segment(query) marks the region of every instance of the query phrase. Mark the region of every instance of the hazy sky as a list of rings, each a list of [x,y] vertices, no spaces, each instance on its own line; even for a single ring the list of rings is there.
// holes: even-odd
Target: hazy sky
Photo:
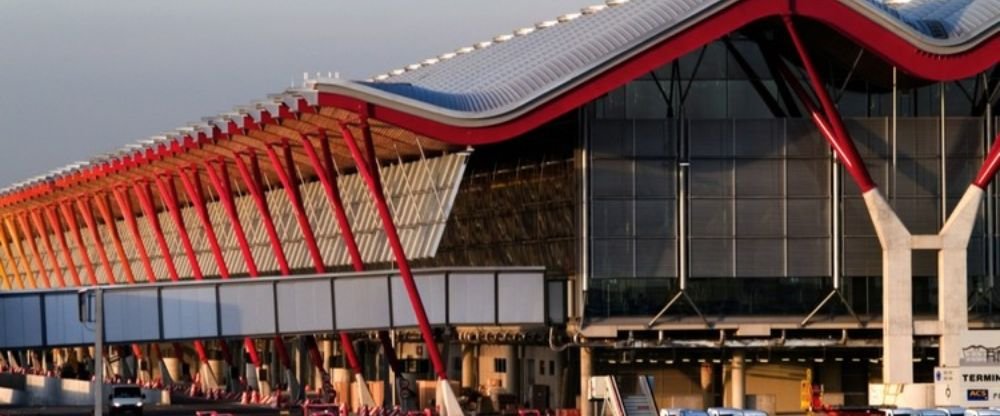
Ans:
[[[342,77],[362,79],[429,58],[600,2],[596,0],[316,0],[288,2],[269,0],[177,0],[165,1],[113,0],[91,1],[40,0],[0,0],[0,187],[124,145],[242,105],[301,82],[303,72],[339,71]]]

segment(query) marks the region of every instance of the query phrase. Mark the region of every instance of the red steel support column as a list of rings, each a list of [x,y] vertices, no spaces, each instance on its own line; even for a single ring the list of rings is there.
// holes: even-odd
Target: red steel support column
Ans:
[[[78,272],[78,268],[72,258],[65,236],[62,226],[56,214],[56,208],[52,206],[47,206],[44,209],[48,223],[53,232],[56,236],[68,270],[75,286],[78,287],[83,286]]]
[[[245,234],[245,231],[239,219],[232,193],[227,167],[224,158],[214,161],[222,166],[218,173],[209,161],[204,166],[211,182],[228,217],[239,245],[244,262],[250,276],[258,277],[258,270]],[[250,338],[244,338],[244,347],[253,365],[257,368],[261,367],[261,362],[255,345]]]
[[[68,206],[69,202],[64,201],[59,204],[60,211],[70,230],[78,247],[77,248],[84,265],[90,285],[95,286],[99,285],[93,265],[86,249],[80,229],[72,209]]]
[[[285,255],[282,248],[280,239],[275,228],[267,201],[258,178],[262,177],[257,160],[256,153],[251,149],[247,150],[253,169],[253,174],[242,159],[239,153],[234,153],[234,161],[236,166],[245,185],[249,191],[257,209],[269,238],[272,249],[278,263],[281,275],[290,275],[290,269]]]
[[[283,167],[279,158],[270,144],[265,144],[265,150],[273,168],[282,184],[289,202],[291,206],[316,272],[321,273],[325,273],[325,266],[311,226],[305,212],[303,204],[299,194],[297,190],[297,186]]]
[[[320,160],[313,145],[305,135],[299,134],[299,140],[309,159],[311,165],[323,187],[341,233],[342,239],[348,252],[354,270],[360,272],[365,270],[363,259],[361,255],[342,201],[337,180],[334,174],[332,154],[326,134],[321,130],[320,136],[322,153],[326,166]],[[400,374],[402,370],[396,357],[395,350],[388,335],[387,331],[379,331],[378,335],[389,364],[395,374]],[[340,340],[345,343],[343,333]]]
[[[133,240],[133,244],[137,251],[148,282],[156,282],[157,278],[153,270],[151,262],[135,217],[131,203],[129,199],[127,186],[113,188],[112,193],[120,211],[122,212],[124,221],[129,230]]]
[[[106,284],[115,284],[114,274],[101,237],[99,229],[93,216],[89,201],[85,195],[76,200],[76,205],[90,231],[96,247],[98,254],[100,260],[105,269],[106,279]]]
[[[30,250],[33,256],[43,284],[45,288],[51,288],[49,278],[44,266],[40,253],[36,244],[27,220],[27,214],[23,212],[16,215],[16,219],[21,230],[24,235]]]
[[[305,212],[301,196],[297,190],[297,186],[287,171],[283,168],[280,160],[270,144],[266,144],[265,149],[272,166],[284,188],[289,201],[292,207],[313,263],[315,271],[319,273],[324,273],[326,269],[311,226]],[[362,374],[362,368],[358,359],[352,343],[348,334],[344,332],[339,333],[342,346],[351,369],[357,374]],[[314,353],[309,356],[314,359],[314,364],[324,372],[323,360],[315,360]],[[286,150],[288,145],[284,143]],[[289,162],[291,158],[286,158]],[[316,345],[313,340],[312,345]]]
[[[116,251],[116,255],[119,261],[128,284],[135,284],[136,282],[132,269],[131,264],[125,252],[118,230],[115,219],[106,199],[106,195],[102,193],[93,195],[95,204],[104,222]]]
[[[290,269],[279,238],[260,182],[262,177],[256,155],[252,149],[248,150],[253,171],[247,168],[239,153],[234,153],[234,161],[238,171],[254,202],[269,238],[270,243],[282,275],[290,275]],[[285,368],[291,369],[291,364],[281,336],[275,336],[274,343],[280,361]]]
[[[236,238],[249,275],[253,277],[259,276],[259,272],[243,227],[240,221],[233,197],[226,163],[224,159],[220,159],[214,162],[220,165],[220,169],[217,173],[216,168],[212,166],[212,162],[207,162],[203,165],[215,190],[219,197],[219,201],[228,217]]]
[[[202,224],[202,227],[210,246],[219,271],[220,277],[225,280],[229,278],[230,274],[223,255],[207,209],[206,203],[197,180],[198,171],[195,167],[182,168],[178,173],[184,190]],[[250,337],[244,337],[244,344],[255,366],[259,368],[259,362],[256,357],[256,349]],[[219,340],[219,344],[228,365],[233,366],[232,357],[228,346],[224,340]]]
[[[985,159],[984,163],[977,174],[977,175],[972,184],[982,189],[985,189],[993,179],[1000,165],[1000,133],[994,139],[990,150]]]
[[[447,380],[446,368],[442,359],[432,332],[426,312],[393,220],[384,196],[375,179],[375,175],[367,165],[365,159],[347,126],[341,122],[340,130],[356,164],[358,172],[366,182],[377,209],[396,261],[428,353],[434,366],[437,377],[442,380]],[[371,146],[370,142],[365,144]]]
[[[41,239],[52,264],[53,274],[54,272],[59,287],[65,287],[66,285],[64,275],[63,275],[56,255],[44,223],[38,210],[31,210],[29,215],[30,215],[31,222]],[[54,233],[58,233],[60,231],[54,231]]]
[[[182,214],[177,202],[176,196],[173,190],[173,180],[171,176],[165,174],[155,176],[154,181],[159,192],[160,200],[167,209],[170,216],[176,228],[184,250],[190,264],[195,280],[203,280],[203,274],[184,222]]]
[[[192,202],[193,208],[200,221],[219,271],[221,279],[228,279],[230,275],[208,212],[206,204],[199,187],[192,176],[198,176],[197,170],[193,168],[184,168],[179,171],[178,175],[189,201]]]
[[[184,223],[182,215],[176,199],[176,193],[173,187],[171,179],[165,175],[158,175],[153,178],[156,185],[161,201],[166,208],[173,221],[191,267],[195,280],[203,280],[203,275]],[[193,341],[195,351],[200,361],[207,365],[209,358],[203,343],[200,339]],[[162,234],[162,228],[159,228],[160,232],[159,238],[165,242],[165,238]]]
[[[21,273],[16,260],[14,257],[6,240],[6,235],[0,227],[0,246],[2,246],[4,254],[8,259],[10,263],[12,269],[12,273],[16,279],[17,284],[19,289],[26,289]]]
[[[148,181],[133,184],[134,190],[144,215],[153,231],[157,244],[162,255],[167,268],[169,278],[173,281],[178,281],[179,277],[170,251],[164,235],[152,201],[152,196]]]
[[[364,264],[343,205],[336,177],[332,175],[332,159],[327,138],[325,134],[321,136],[324,159],[326,157],[327,169],[325,169],[317,154],[313,145],[306,136],[300,135],[300,141],[320,182],[324,189],[329,203],[333,212],[350,258],[355,271],[364,271]]]
[[[20,242],[20,238],[9,217],[5,217],[2,221],[6,227],[6,229],[12,239],[11,243],[15,246],[16,253],[20,259],[19,265],[23,266],[23,270],[26,279],[32,289],[37,288],[37,283],[23,247]]]
[[[823,110],[827,122],[835,134],[837,141],[835,145],[840,153],[841,160],[862,192],[864,193],[876,187],[844,126],[839,114],[828,94],[800,38],[790,15],[784,15],[782,19],[808,75],[810,82]]]

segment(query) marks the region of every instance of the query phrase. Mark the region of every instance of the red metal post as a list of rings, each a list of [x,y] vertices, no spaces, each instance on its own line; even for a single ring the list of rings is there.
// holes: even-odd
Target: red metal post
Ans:
[[[15,264],[15,268],[18,264],[23,267],[23,273],[29,284],[32,289],[37,288],[36,280],[32,271],[23,247],[20,243],[20,238],[12,222],[8,216],[2,221],[6,227],[6,230],[9,234],[11,238],[11,244],[15,246],[16,253],[19,257],[20,261]]]
[[[299,226],[304,241],[313,263],[314,269],[317,273],[325,273],[325,266],[312,229],[307,216],[296,185],[284,168],[276,153],[270,144],[266,144],[265,150],[273,168],[282,184]]]
[[[248,149],[247,152],[250,157],[251,165],[254,169],[253,174],[242,159],[239,153],[234,153],[233,159],[243,181],[249,191],[257,209],[269,238],[270,243],[281,273],[283,275],[290,275],[290,269],[285,255],[282,248],[280,239],[277,233],[261,184],[256,178],[262,177],[257,161],[257,157],[252,149]]]
[[[60,287],[65,287],[66,285],[64,276],[61,269],[46,228],[44,223],[38,210],[30,210],[30,217],[32,224],[35,228],[36,232],[40,237],[45,247],[51,263],[53,272]],[[57,233],[60,231],[53,231],[53,233]]]
[[[344,208],[338,185],[335,176],[331,174],[332,170],[332,156],[325,134],[321,136],[324,159],[325,157],[328,169],[325,169],[318,156],[313,145],[306,136],[300,135],[299,139],[321,184],[324,189],[329,203],[333,212],[353,266],[355,271],[364,271],[364,264]]]
[[[129,230],[133,240],[133,244],[137,251],[148,282],[155,282],[157,279],[152,267],[141,233],[138,226],[128,194],[128,187],[114,187],[112,193],[117,204],[123,216],[124,221]]]
[[[98,228],[93,216],[89,202],[86,196],[76,199],[76,205],[84,220],[88,228],[91,232],[92,239],[93,239],[100,259],[105,269],[106,279],[106,284],[115,284],[114,274],[112,269]]]
[[[82,284],[77,267],[72,258],[65,236],[62,226],[56,214],[56,208],[52,206],[47,206],[44,209],[48,223],[53,232],[56,236],[68,270],[75,286],[79,288]]]
[[[219,172],[207,161],[204,166],[209,178],[230,221],[230,225],[233,229],[239,245],[244,262],[251,277],[258,277],[258,270],[237,211],[232,194],[228,172],[224,158],[215,162],[222,164]],[[252,364],[259,369],[262,363],[253,340],[248,337],[244,339],[244,347]]]
[[[134,190],[144,215],[150,226],[153,231],[157,244],[162,255],[167,268],[169,278],[173,281],[178,281],[179,277],[170,251],[164,235],[152,201],[152,196],[148,181],[133,184]]]
[[[290,269],[274,224],[260,181],[262,176],[256,156],[252,150],[248,150],[253,171],[247,168],[239,153],[234,153],[235,164],[245,185],[254,201],[268,236],[274,254],[279,266],[282,275],[290,275]],[[285,349],[283,341],[280,336],[275,336],[274,341],[276,350],[283,365],[290,369],[290,360]]]
[[[27,214],[23,212],[16,215],[16,219],[21,230],[24,235],[30,250],[35,260],[36,266],[39,271],[39,275],[46,289],[51,287],[47,272],[46,271],[41,256],[27,220]]]
[[[205,169],[214,188],[219,197],[219,202],[221,203],[233,229],[236,238],[249,275],[255,277],[259,275],[257,267],[243,227],[240,221],[233,197],[226,163],[224,159],[214,161],[222,166],[218,173],[211,163],[207,162],[204,165]]]
[[[77,249],[84,264],[88,279],[92,286],[96,286],[99,284],[97,280],[95,271],[83,240],[82,235],[74,214],[70,206],[68,206],[69,202],[64,201],[59,204],[60,211],[63,217],[70,229],[77,245]]]
[[[373,173],[370,168],[366,166],[366,161],[347,126],[341,122],[339,128],[354,160],[359,174],[361,174],[368,187],[382,221],[384,230],[388,239],[396,261],[423,339],[438,378],[443,380],[447,379],[447,373],[431,329],[422,300],[410,269],[409,264],[395,226],[394,221],[383,194],[376,181]],[[371,142],[365,144],[371,147]]]
[[[200,186],[194,181],[199,172],[194,168],[186,168],[179,171],[178,175],[189,201],[191,201],[194,210],[200,221],[219,271],[220,277],[224,279],[229,279],[229,271],[223,255],[207,209],[206,203],[200,190]]]
[[[304,206],[295,182],[283,166],[272,146],[268,144],[265,149],[272,166],[284,188],[295,215],[314,266],[314,270],[318,273],[324,273],[326,269],[311,226],[305,212]],[[342,346],[351,369],[357,374],[361,374],[362,368],[358,359],[349,335],[341,331],[340,336]],[[322,371],[325,371],[322,360],[314,360],[314,364]],[[289,157],[286,161],[293,163]],[[314,358],[314,354],[310,354],[310,358]],[[284,143],[286,150],[288,145]],[[294,166],[290,165],[289,170]]]
[[[97,208],[104,222],[116,251],[116,255],[120,263],[127,282],[132,285],[136,283],[135,277],[132,270],[131,264],[125,252],[124,247],[119,234],[115,219],[106,199],[106,194],[100,193],[93,196]]]
[[[861,158],[857,152],[836,108],[833,103],[800,38],[790,15],[784,15],[783,21],[807,73],[815,94],[821,105],[828,124],[832,129],[839,144],[841,160],[863,194],[876,187],[867,170]]]
[[[159,192],[160,200],[167,209],[170,216],[174,224],[186,255],[190,264],[195,280],[203,280],[203,274],[184,222],[182,214],[177,202],[176,194],[174,191],[172,176],[166,174],[154,176],[154,181]]]
[[[982,189],[986,189],[986,188],[994,178],[995,174],[1000,166],[1000,133],[994,139],[990,150],[985,159],[984,163],[980,169],[972,184]]]

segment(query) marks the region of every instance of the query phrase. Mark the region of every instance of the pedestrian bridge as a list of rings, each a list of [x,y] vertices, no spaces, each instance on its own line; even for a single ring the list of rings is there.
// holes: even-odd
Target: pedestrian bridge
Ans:
[[[413,327],[417,325],[403,282],[396,270],[179,282],[123,286],[102,286],[103,302],[104,343],[166,342],[195,339],[256,337],[348,331],[358,331]],[[447,326],[508,325],[535,326],[563,323],[565,318],[566,281],[546,280],[543,267],[508,268],[438,268],[414,270],[414,276],[431,325]],[[81,297],[96,293],[94,287],[82,290],[70,289],[6,292],[0,293],[0,348],[17,349],[76,346],[94,343],[94,323],[80,321],[81,314],[92,315],[93,309],[80,311]]]

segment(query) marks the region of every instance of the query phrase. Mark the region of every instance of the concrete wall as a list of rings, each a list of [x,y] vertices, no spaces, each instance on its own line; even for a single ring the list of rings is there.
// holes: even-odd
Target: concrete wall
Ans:
[[[91,391],[92,383],[81,380],[60,379],[33,375],[0,374],[0,404],[6,397],[15,402],[10,403],[32,406],[55,405],[85,406],[94,403]],[[167,391],[143,389],[143,393],[147,396],[144,403],[149,404],[169,403],[169,395]],[[104,389],[105,394],[109,393],[112,385],[105,384]]]
[[[780,413],[793,412],[801,412],[800,401],[800,394],[801,382],[805,379],[806,365],[780,364],[755,364],[746,366],[746,395],[751,396],[774,396],[774,410]],[[725,391],[726,405],[729,405],[731,383],[728,377],[729,371],[726,367],[725,387]]]

